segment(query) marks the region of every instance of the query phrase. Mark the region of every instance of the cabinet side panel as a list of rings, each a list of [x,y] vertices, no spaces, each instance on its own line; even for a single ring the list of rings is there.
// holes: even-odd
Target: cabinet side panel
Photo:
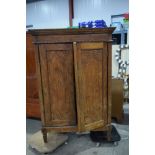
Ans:
[[[111,102],[112,94],[111,90],[112,80],[112,44],[110,43],[107,44],[108,54],[108,124],[111,124],[111,109],[112,103]]]
[[[32,42],[32,37],[31,35],[27,33],[26,36],[26,115],[29,117],[33,117],[38,118],[42,117],[40,115],[39,98],[38,86],[37,79],[36,71],[35,56],[35,47]]]
[[[108,98],[107,96],[108,92],[107,85],[108,87],[107,77],[108,75],[107,71],[108,73],[108,68],[107,63],[108,65],[108,62],[107,58],[108,60],[107,47],[107,43],[103,42],[103,58],[102,56],[103,60],[102,62],[103,64],[103,70],[102,70],[103,72],[102,77],[103,75],[102,79],[103,77],[103,92],[102,90],[103,96],[103,113],[104,123],[107,124],[107,114],[108,102]]]

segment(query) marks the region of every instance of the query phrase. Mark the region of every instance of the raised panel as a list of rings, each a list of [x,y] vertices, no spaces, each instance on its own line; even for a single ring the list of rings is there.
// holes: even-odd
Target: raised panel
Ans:
[[[74,103],[75,101],[74,94],[73,69],[73,58],[72,51],[49,51],[47,52],[48,62],[48,68],[49,74],[48,79],[49,77],[50,96],[50,102],[54,104],[51,104],[51,120],[70,120],[74,122],[75,116]],[[73,118],[71,117],[74,116]]]
[[[44,101],[45,107],[44,105],[45,110],[46,124],[50,125],[51,126],[59,126],[76,125],[76,117],[75,96],[74,78],[73,61],[73,55],[72,46],[69,44],[59,44],[55,45],[44,45],[40,48],[40,52],[41,56],[44,56],[41,58],[41,62],[45,67],[41,69],[45,71],[43,73],[42,71],[43,81]]]
[[[80,129],[83,130],[89,130],[104,126],[107,122],[107,69],[107,48],[106,44],[100,42],[98,43],[81,43],[77,44],[77,51],[76,55],[77,59],[76,58],[77,64],[77,72],[78,76],[77,81],[79,92],[79,99],[77,104],[79,104],[80,116]]]
[[[102,89],[103,85],[102,74],[102,50],[82,50],[81,59],[81,73],[83,77],[81,78],[83,79],[81,82],[81,91],[84,99],[82,104],[84,104],[84,116],[85,124],[88,124],[99,120],[102,119],[102,113],[103,109],[102,102]]]

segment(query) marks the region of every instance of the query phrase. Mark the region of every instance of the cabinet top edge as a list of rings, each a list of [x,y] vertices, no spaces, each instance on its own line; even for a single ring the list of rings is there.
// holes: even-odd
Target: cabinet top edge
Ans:
[[[71,29],[29,29],[28,33],[29,33],[34,36],[43,35],[64,35],[71,34],[75,35],[82,34],[105,34],[103,33],[108,34],[112,34],[115,29],[115,27],[111,27],[107,28],[87,28]]]

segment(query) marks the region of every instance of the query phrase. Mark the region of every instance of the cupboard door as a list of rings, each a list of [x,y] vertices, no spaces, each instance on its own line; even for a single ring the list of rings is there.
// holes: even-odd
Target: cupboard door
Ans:
[[[43,108],[44,112],[45,122],[46,126],[56,127],[65,126],[72,126],[76,125],[76,117],[75,98],[75,94],[74,77],[73,48],[72,44],[43,44],[39,46],[40,59],[41,67],[41,73],[42,81],[44,109]]]
[[[100,127],[104,127],[107,123],[107,44],[102,42],[90,42],[86,43],[74,43],[74,52],[76,80],[77,99],[78,119],[78,127],[80,131],[92,130]]]

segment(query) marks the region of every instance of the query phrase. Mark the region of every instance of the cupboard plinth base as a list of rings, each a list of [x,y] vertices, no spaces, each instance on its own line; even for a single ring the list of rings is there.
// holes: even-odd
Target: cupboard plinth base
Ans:
[[[44,133],[45,131],[48,132],[52,131],[55,132],[81,132],[79,131],[77,126],[69,126],[55,127],[50,127],[44,126],[42,129]],[[100,127],[102,128],[98,128],[91,131],[106,131],[109,129],[106,127]],[[87,130],[85,131],[89,131],[91,130]]]
[[[77,126],[68,126],[64,127],[66,126],[60,127],[46,127],[44,126],[41,131],[42,131],[43,139],[46,144],[48,141],[47,133],[50,132],[64,133],[71,132],[81,132],[79,131]],[[106,132],[107,134],[107,136],[110,142],[111,138],[110,140],[111,136],[111,128],[109,127],[103,127],[89,131],[92,132]]]

